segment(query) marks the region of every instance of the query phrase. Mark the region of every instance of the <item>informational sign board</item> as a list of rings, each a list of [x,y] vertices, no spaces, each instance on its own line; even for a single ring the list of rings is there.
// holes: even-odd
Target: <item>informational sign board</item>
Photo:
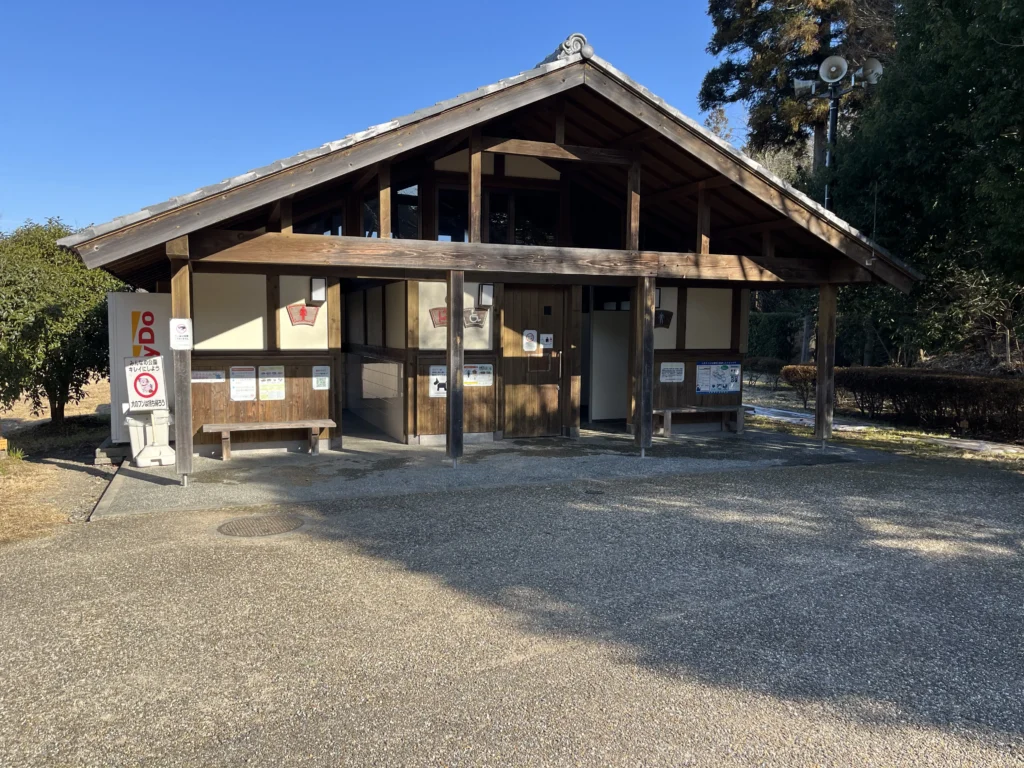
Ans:
[[[312,369],[312,390],[329,390],[330,386],[330,366],[326,365],[314,365]]]
[[[524,352],[535,352],[538,348],[538,332],[535,330],[524,330],[522,337],[522,348]]]
[[[662,362],[660,369],[660,383],[680,383],[684,381],[685,377],[685,363],[679,362]]]
[[[227,378],[224,370],[193,370],[191,378],[192,383],[211,383],[224,382]]]
[[[489,387],[493,386],[493,364],[466,364],[464,367],[464,377],[463,381],[464,387]]]
[[[256,371],[255,366],[231,366],[230,371],[230,400],[235,401],[253,401],[257,400]]]
[[[169,340],[169,321],[171,317],[170,294],[120,291],[107,294],[108,302],[109,363],[111,372],[111,438],[113,443],[122,444],[128,442],[129,436],[124,417],[125,409],[129,403],[126,377],[118,373],[123,369],[125,358],[151,357],[163,354],[169,362],[171,355]],[[168,361],[165,382],[166,386],[165,395],[172,410],[174,406],[174,384]]]
[[[169,322],[170,334],[170,346],[172,350],[179,351],[189,351],[193,349],[193,326],[191,318],[171,318]]]
[[[554,349],[554,334],[540,334],[540,345],[542,349]]]
[[[126,358],[125,363],[129,410],[131,412],[144,412],[169,408],[163,373],[163,356]]]
[[[696,394],[712,394],[735,393],[740,392],[741,364],[736,361],[722,362],[701,362],[696,365]]]
[[[285,374],[283,365],[259,366],[259,399],[266,401],[285,400]]]
[[[433,398],[447,397],[447,369],[445,365],[434,365],[429,367],[429,396]]]

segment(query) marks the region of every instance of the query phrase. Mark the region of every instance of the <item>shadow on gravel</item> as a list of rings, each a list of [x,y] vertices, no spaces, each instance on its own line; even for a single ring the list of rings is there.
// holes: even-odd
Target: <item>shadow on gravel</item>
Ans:
[[[1024,570],[1022,564],[1024,478],[949,462],[910,461],[898,464],[859,465],[822,474],[799,469],[602,484],[577,483],[544,495],[510,490],[410,497],[385,504],[340,502],[308,529],[308,534],[346,542],[511,612],[528,631],[611,643],[627,650],[622,662],[792,700],[817,700],[866,722],[910,722],[1016,740],[1024,731]]]

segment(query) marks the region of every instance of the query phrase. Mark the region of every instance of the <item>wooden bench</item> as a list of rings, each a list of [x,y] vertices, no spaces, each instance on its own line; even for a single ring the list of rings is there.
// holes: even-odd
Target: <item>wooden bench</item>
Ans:
[[[309,429],[309,451],[311,455],[319,455],[319,435],[321,430],[325,428],[336,428],[336,423],[330,419],[313,419],[287,422],[259,422],[224,424],[204,424],[203,433],[221,433],[222,459],[228,461],[231,457],[231,433],[237,431],[278,430],[287,429]]]
[[[661,414],[663,419],[663,426],[660,434],[665,437],[672,435],[672,414],[694,414],[717,413],[721,414],[723,432],[728,428],[728,418],[730,414],[736,414],[735,431],[739,435],[743,430],[743,421],[744,407],[740,405],[729,406],[725,405],[722,406],[681,406],[670,408],[656,409],[652,412],[656,415]]]

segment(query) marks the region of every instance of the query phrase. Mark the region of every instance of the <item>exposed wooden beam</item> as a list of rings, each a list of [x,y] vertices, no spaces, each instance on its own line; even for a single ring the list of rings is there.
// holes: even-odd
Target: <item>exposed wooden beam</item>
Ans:
[[[630,152],[597,147],[589,147],[574,145],[561,145],[551,142],[547,142],[489,137],[483,137],[483,151],[497,153],[561,160],[629,166],[634,161],[635,155]]]
[[[639,250],[640,202],[641,166],[640,161],[634,160],[630,167],[627,179],[626,220],[626,249],[633,251]]]
[[[386,276],[386,270],[411,270],[421,274],[458,269],[463,271],[631,277],[649,276],[656,277],[750,282],[776,282],[811,283],[847,281],[834,262],[822,259],[776,259],[769,268],[748,257],[737,255],[509,245],[493,243],[466,243],[400,239],[382,243],[381,239],[298,234],[266,233],[210,254],[195,262],[200,268],[215,265],[250,265],[255,273],[291,269],[350,268],[356,272],[369,270]],[[854,274],[849,282],[863,281]]]
[[[772,183],[752,168],[737,160],[726,150],[714,144],[702,135],[666,112],[652,107],[650,103],[588,64],[585,68],[585,85],[649,126],[716,172],[728,177],[739,186],[782,215],[789,217],[824,242],[860,264],[901,290],[909,291],[915,281],[912,274],[881,258],[878,253],[839,226],[828,216],[813,209],[793,193]]]
[[[378,237],[384,239],[390,239],[392,234],[391,189],[391,166],[390,161],[383,161],[378,166],[378,218],[379,224]]]
[[[292,202],[292,198],[285,198],[280,201],[280,231],[284,233],[291,233],[293,229]]]
[[[351,186],[351,192],[356,193],[361,191],[372,181],[377,177],[379,165],[375,164],[366,169],[357,177]]]
[[[468,235],[470,243],[477,243],[481,242],[482,196],[482,142],[479,129],[475,128],[471,131],[468,168],[469,188],[469,230]]]

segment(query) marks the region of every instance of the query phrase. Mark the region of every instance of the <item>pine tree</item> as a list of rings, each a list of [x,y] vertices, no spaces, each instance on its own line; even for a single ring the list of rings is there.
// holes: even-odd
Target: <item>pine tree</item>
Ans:
[[[839,53],[857,65],[870,56],[885,58],[892,47],[892,23],[896,0],[792,0],[784,4],[768,0],[709,0],[709,13],[716,28],[707,50],[721,61],[705,75],[699,97],[700,107],[705,112],[732,103],[744,103],[749,111],[748,147],[755,151],[799,145],[813,135],[815,168],[820,167],[824,152],[828,105],[824,100],[795,95],[793,84],[795,79],[818,80],[817,69],[827,56]],[[859,90],[844,99],[843,109],[848,112],[857,110],[863,94]]]

